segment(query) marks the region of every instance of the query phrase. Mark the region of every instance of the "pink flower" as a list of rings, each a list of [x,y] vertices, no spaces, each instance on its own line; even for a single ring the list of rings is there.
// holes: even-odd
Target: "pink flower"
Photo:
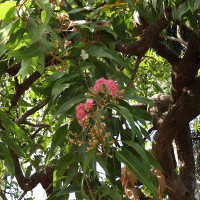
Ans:
[[[84,111],[84,103],[81,103],[75,107],[76,112],[80,111]]]
[[[71,45],[71,41],[65,41],[65,43],[63,44],[65,47],[69,45],[70,43]]]
[[[97,80],[96,80],[95,84],[100,85],[102,85],[106,83],[106,79],[102,78],[101,78]]]
[[[107,80],[105,86],[106,84],[106,86],[111,92],[115,92],[117,89],[117,87],[114,81],[112,80]]]
[[[103,85],[104,84],[106,83],[106,79],[102,78],[101,78],[97,80],[96,80],[94,88],[94,91],[97,93],[101,92],[100,91],[100,89]]]
[[[76,111],[76,116],[78,120],[82,120],[86,115],[86,112],[83,110],[80,110]]]
[[[85,108],[89,110],[90,110],[94,107],[93,106],[94,99],[87,99],[86,103],[85,104]]]
[[[94,92],[99,93],[100,91],[100,86],[99,85],[95,85],[94,88]]]

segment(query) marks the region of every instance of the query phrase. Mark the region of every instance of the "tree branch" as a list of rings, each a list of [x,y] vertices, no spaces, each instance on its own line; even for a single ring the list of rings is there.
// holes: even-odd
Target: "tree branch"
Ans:
[[[3,200],[8,200],[6,196],[5,195],[3,190],[0,190],[0,195]]]
[[[178,63],[179,63],[181,59],[179,59],[177,55],[169,49],[156,38],[152,44],[151,46],[158,54],[159,55],[167,60],[172,66],[176,66],[177,64]]]
[[[135,68],[133,70],[132,74],[131,79],[127,87],[130,88],[132,85],[136,76],[137,70],[138,72],[139,65],[141,61],[142,57],[140,56],[139,55],[136,61]]]
[[[17,154],[10,149],[9,149],[14,162],[15,172],[15,176],[20,187],[23,191],[29,191],[36,187],[40,182],[41,184],[46,191],[48,195],[52,193],[53,191],[52,180],[53,182],[53,172],[55,168],[55,166],[54,164],[45,166],[46,167],[42,167],[27,179],[28,178],[25,178],[20,166],[19,160]]]
[[[181,180],[192,194],[196,193],[195,192],[195,165],[193,153],[193,148],[191,136],[190,131],[189,122],[184,128],[180,130],[175,138],[176,145],[179,163],[179,167],[180,177]]]
[[[170,150],[170,146],[174,138],[176,137],[180,130],[184,128],[186,124],[200,113],[200,95],[199,91],[200,83],[200,79],[197,79],[194,83],[190,88],[185,88],[182,94],[175,104],[172,107],[164,119],[155,136],[152,146],[152,150],[155,157],[161,165],[163,169],[167,184],[168,188],[168,192],[171,199],[175,200],[184,199],[193,200],[192,195],[193,195],[179,179],[177,175],[174,170],[174,166],[173,161]],[[180,136],[185,138],[185,135]]]
[[[120,42],[116,42],[115,46],[115,50],[126,54],[139,56],[143,56],[151,46],[153,41],[157,38],[160,32],[169,24],[169,20],[168,20],[163,16],[154,24],[149,25],[145,30],[143,34],[136,42],[129,44],[123,44]]]
[[[183,38],[178,38],[167,36],[167,39],[181,43],[186,49],[188,45],[189,44],[182,39]]]
[[[26,195],[27,191],[24,191],[21,195],[18,200],[22,200],[22,198]]]
[[[25,119],[29,116],[33,114],[42,108],[47,104],[47,100],[42,101],[40,104],[39,104],[36,106],[32,108],[26,112],[19,118],[16,120],[16,122],[18,125],[24,123]]]
[[[33,127],[46,128],[50,126],[47,124],[35,124],[27,121],[23,121],[23,124],[26,124]]]
[[[170,97],[163,94],[157,94],[151,97],[152,102],[153,100],[154,105],[151,105],[147,107],[147,110],[151,115],[153,119],[153,130],[157,130],[160,126],[162,123],[164,119],[163,113],[167,111],[169,107],[170,99]]]
[[[38,79],[41,77],[41,74],[37,71],[35,72],[21,84],[17,87],[15,93],[12,98],[11,100],[11,104],[10,109],[14,106],[18,104],[17,103],[22,94]]]

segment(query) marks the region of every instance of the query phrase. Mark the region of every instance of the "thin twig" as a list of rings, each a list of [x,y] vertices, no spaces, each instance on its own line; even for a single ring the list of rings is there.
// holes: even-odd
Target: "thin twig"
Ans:
[[[40,131],[42,128],[41,127],[39,128],[31,135],[31,139],[34,139],[36,136],[39,131],[40,133]]]
[[[18,200],[22,200],[22,198],[26,195],[27,191],[24,191],[21,196],[20,196]]]
[[[200,140],[200,136],[196,136],[198,137],[192,137],[192,140]]]
[[[131,87],[136,76],[136,74],[138,70],[140,62],[141,62],[142,56],[138,56],[136,62],[135,67],[132,74],[131,79],[127,87],[130,88]]]
[[[21,84],[17,87],[15,93],[12,98],[11,101],[11,105],[9,109],[10,112],[11,108],[15,106],[16,104],[17,106],[18,101],[21,96],[35,81],[41,77],[41,74],[37,71],[35,72]]]
[[[33,114],[42,108],[47,104],[47,100],[42,101],[40,104],[39,104],[36,106],[32,108],[26,112],[19,118],[16,120],[16,122],[18,125],[23,123],[27,117]]]
[[[181,39],[183,38],[178,38],[167,36],[167,39],[181,43],[183,47],[187,48],[188,44],[188,43],[183,40]]]
[[[3,200],[8,200],[6,196],[5,195],[3,190],[0,190],[0,195]]]
[[[26,124],[33,127],[46,128],[50,126],[47,124],[34,124],[30,122],[26,121],[24,121],[23,124]]]

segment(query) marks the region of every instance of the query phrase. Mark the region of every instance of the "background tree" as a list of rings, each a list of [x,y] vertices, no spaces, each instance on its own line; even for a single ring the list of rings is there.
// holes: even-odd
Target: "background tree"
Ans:
[[[10,193],[14,194],[17,199],[22,199],[28,191],[33,190],[40,182],[48,196],[47,200],[68,199],[70,193],[74,192],[77,199],[152,199],[165,198],[173,200],[194,200],[196,183],[199,178],[199,126],[200,100],[200,81],[198,76],[199,66],[200,41],[199,34],[199,8],[200,2],[196,0],[177,1],[157,0],[148,1],[82,0],[57,1],[40,0],[8,1],[0,0],[0,73],[1,77],[0,144],[0,157],[1,179],[6,183],[0,194],[3,199],[7,199]],[[97,165],[102,167],[105,177],[101,177],[101,173],[97,169]],[[174,158],[177,151],[177,159]]]

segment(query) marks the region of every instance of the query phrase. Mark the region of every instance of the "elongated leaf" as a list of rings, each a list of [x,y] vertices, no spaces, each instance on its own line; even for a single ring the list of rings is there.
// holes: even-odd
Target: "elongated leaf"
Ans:
[[[7,147],[4,143],[0,142],[0,156],[1,154],[4,158],[5,162],[5,164],[11,174],[12,178],[13,177],[15,173],[14,164],[13,160]]]
[[[185,14],[188,10],[189,12],[189,6],[188,8],[187,2],[184,2],[178,9],[175,16],[176,19],[180,19],[184,13]]]
[[[148,156],[147,155],[146,151],[142,146],[135,142],[127,141],[128,140],[122,142],[133,148],[144,160],[147,164],[148,165],[150,165],[150,161]]]
[[[72,83],[62,83],[66,81],[63,79],[60,80],[57,80],[54,85],[51,92],[52,92],[53,100],[55,100],[65,89],[69,88]]]
[[[96,45],[92,45],[88,50],[89,55],[102,58],[107,58],[111,59],[124,66],[127,64],[124,62],[123,61],[120,56],[120,55],[113,51],[105,47],[100,46]]]
[[[44,48],[39,44],[41,43],[35,43],[33,44],[28,47],[23,47],[18,50],[14,51],[13,50],[12,56],[18,58],[25,59],[29,59],[29,58],[38,56],[42,54],[44,50]]]
[[[84,160],[83,167],[83,174],[85,174],[89,165],[89,164],[92,159],[94,155],[95,157],[96,149],[93,149],[89,151],[86,155],[85,162]]]
[[[152,4],[155,10],[156,10],[157,2],[157,0],[152,0]]]
[[[151,175],[150,172],[147,171],[143,166],[142,162],[136,157],[128,151],[127,150],[124,150],[116,152],[116,155],[117,159],[123,163],[128,166],[129,170],[134,174],[139,181],[141,181],[153,194],[155,198],[157,195],[156,187],[153,184],[150,179]]]
[[[75,105],[83,101],[84,99],[85,101],[85,97],[81,96],[83,95],[79,95],[75,97],[64,103],[55,114],[54,117],[56,118],[57,116],[62,114],[66,112],[70,109]]]
[[[22,62],[21,67],[19,71],[16,75],[17,76],[21,75],[22,77],[22,79],[24,79],[26,75],[33,71],[33,67],[31,66],[32,62],[32,58],[27,58],[29,59],[23,59]]]
[[[61,189],[61,191],[60,191],[55,195],[58,196],[59,196],[71,193],[76,192],[77,192],[81,191],[81,187],[78,185],[71,185],[73,186],[63,187],[65,188]]]
[[[24,131],[14,122],[6,115],[8,114],[3,113],[5,112],[0,111],[0,116],[1,124],[5,129],[7,131],[11,134],[16,136],[21,139],[26,139],[28,142],[29,138],[25,132],[24,134]]]
[[[125,97],[123,98],[129,100],[134,100],[139,102],[142,103],[149,105],[153,105],[153,104],[152,100],[144,97],[140,97],[132,94],[128,94],[126,93],[121,96]]]
[[[60,182],[61,184],[61,179],[60,179],[66,171],[66,170],[69,166],[71,163],[75,162],[75,161],[77,158],[76,153],[70,153],[68,154],[67,154],[60,158],[57,165],[56,164],[56,169],[54,170],[53,177],[53,183],[54,181],[53,185],[55,189],[57,185],[58,187]],[[69,174],[70,176],[69,172],[66,174]]]
[[[78,163],[73,163],[69,165],[69,168],[67,176],[65,181],[65,185],[68,185],[70,182],[75,176],[78,172]]]
[[[57,80],[66,74],[66,72],[62,71],[58,71],[54,72],[51,76],[48,77],[47,81],[51,82]]]
[[[21,148],[18,144],[15,138],[14,138],[10,136],[9,136],[7,132],[2,131],[0,134],[0,136],[3,142],[13,150],[19,157],[23,157],[24,155],[24,154]]]
[[[42,16],[41,17],[45,24],[47,24],[49,21],[51,17],[52,13],[51,7],[49,1],[50,0],[36,0],[36,2],[39,6],[41,9],[45,10],[46,14],[45,12],[45,17],[44,15]]]
[[[162,172],[163,172],[163,170],[159,162],[156,160],[155,159],[151,152],[147,151],[146,152],[147,156],[148,156],[150,161],[152,165],[156,167],[156,168]]]
[[[40,40],[40,38],[41,40],[45,32],[46,28],[46,24],[44,23],[40,23],[38,27],[34,33],[33,37],[31,38],[32,42],[33,43],[34,43]]]
[[[0,15],[0,20],[4,20],[6,17],[6,16],[10,9],[13,9],[16,4],[17,1],[7,1],[5,2],[0,4],[0,12],[1,10]],[[11,11],[14,12],[14,10]]]
[[[131,108],[131,112],[132,112],[135,118],[141,119],[145,120],[152,121],[152,116],[145,110],[136,106],[132,106]]]
[[[119,108],[122,115],[128,122],[131,128],[132,134],[132,141],[134,139],[135,135],[136,129],[133,118],[129,110],[125,107],[117,105],[118,109]]]
[[[58,129],[57,130],[53,136],[51,146],[49,152],[47,154],[45,163],[48,164],[49,160],[53,154],[55,149],[64,141],[64,139],[66,136],[68,125],[65,125],[63,126]]]
[[[189,8],[192,13],[195,11],[195,0],[189,0],[185,1],[187,2]]]

